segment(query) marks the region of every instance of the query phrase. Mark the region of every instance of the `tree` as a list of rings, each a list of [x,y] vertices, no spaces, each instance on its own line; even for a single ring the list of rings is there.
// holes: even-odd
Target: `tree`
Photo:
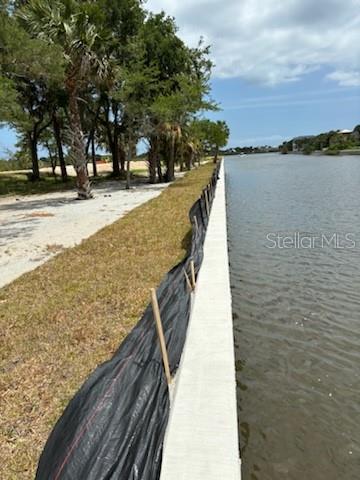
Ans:
[[[125,173],[126,153],[123,143],[124,133],[124,109],[118,95],[124,84],[122,72],[126,72],[132,68],[132,64],[137,62],[138,35],[144,21],[145,13],[142,8],[140,0],[97,0],[97,4],[101,13],[98,20],[106,34],[107,42],[103,46],[107,56],[112,62],[114,66],[110,81],[98,82],[93,87],[93,91],[89,91],[87,102],[87,111],[85,116],[90,116],[94,126],[89,130],[88,145],[89,145],[91,135],[94,129],[98,131],[104,145],[111,153],[114,177],[123,177]]]
[[[51,122],[49,111],[52,107],[49,90],[55,88],[55,84],[61,80],[63,73],[63,67],[61,61],[59,63],[59,52],[57,48],[53,48],[41,40],[30,38],[29,34],[20,27],[14,18],[1,14],[1,34],[2,48],[0,52],[0,74],[3,79],[0,89],[1,100],[0,105],[0,120],[11,125],[20,135],[26,139],[32,162],[32,179],[37,181],[40,177],[38,155],[38,144],[42,134]]]
[[[64,159],[63,142],[62,132],[64,123],[63,116],[59,111],[61,109],[54,108],[52,112],[52,122],[53,132],[57,148],[57,154],[59,161],[61,173],[62,181],[65,182],[69,179],[67,174],[65,158]]]
[[[203,147],[203,150],[214,154],[214,161],[216,164],[218,157],[219,149],[226,146],[229,137],[230,131],[225,121],[219,121],[215,122],[207,119],[198,119],[193,122],[192,128],[195,133],[201,142]]]
[[[196,159],[200,163],[201,156],[203,152],[202,145],[201,132],[198,128],[197,121],[195,120],[189,123],[184,127],[182,131],[181,152],[181,157],[180,170],[183,171],[184,167],[184,162],[186,170],[190,170],[195,163]]]
[[[211,67],[211,63],[208,58],[209,49],[201,44],[195,49],[188,48],[177,35],[177,30],[173,19],[163,13],[155,15],[150,15],[144,25],[142,36],[144,48],[144,66],[153,68],[155,81],[148,108],[147,121],[147,135],[150,146],[149,157],[150,181],[154,181],[154,173],[158,172],[159,180],[172,181],[174,177],[175,164],[179,160],[181,132],[184,127],[199,110],[214,108],[212,102],[204,99],[209,92],[209,79]],[[161,158],[165,164],[166,168],[164,177],[161,170]]]
[[[29,150],[32,154],[34,173],[38,164],[37,153],[38,142],[48,142],[53,158],[58,157],[64,181],[66,177],[66,167],[64,159],[64,144],[76,171],[79,198],[91,198],[91,192],[86,163],[91,156],[96,175],[95,145],[105,147],[111,152],[114,176],[124,176],[126,167],[128,181],[131,155],[139,138],[147,139],[150,146],[148,158],[151,182],[174,180],[175,166],[190,168],[203,149],[205,140],[195,136],[189,127],[200,111],[217,109],[210,97],[209,81],[212,64],[208,57],[209,49],[200,42],[196,48],[188,48],[178,36],[174,19],[162,13],[155,15],[145,13],[142,0],[20,0],[12,1],[0,0],[0,17],[18,33],[7,35],[7,49],[0,51],[0,56],[5,59],[1,73],[6,82],[2,82],[4,94],[15,100],[15,104],[0,106],[0,120],[13,122],[19,132],[28,138]],[[221,124],[211,135],[219,137],[210,143],[210,128],[207,136],[209,149],[221,148]],[[0,27],[0,42],[4,34]]]
[[[60,47],[65,64],[65,75],[64,84],[68,96],[69,130],[68,135],[70,147],[69,155],[75,169],[77,177],[78,199],[88,199],[92,197],[90,183],[87,171],[87,162],[85,151],[84,137],[81,120],[79,103],[82,97],[83,91],[91,75],[104,78],[108,72],[108,60],[105,55],[100,34],[101,30],[96,23],[98,12],[96,5],[92,2],[78,2],[74,0],[31,0],[20,10],[19,15],[28,31],[40,39]]]
[[[209,122],[208,140],[215,152],[214,163],[216,163],[218,159],[219,149],[226,146],[229,138],[230,132],[229,128],[225,121]]]

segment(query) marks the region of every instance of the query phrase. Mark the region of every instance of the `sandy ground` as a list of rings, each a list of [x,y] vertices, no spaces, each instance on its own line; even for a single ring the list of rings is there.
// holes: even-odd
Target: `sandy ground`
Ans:
[[[74,191],[27,196],[7,197],[0,200],[0,288],[15,279],[22,274],[33,269],[53,256],[64,248],[74,246],[108,224],[112,223],[137,206],[159,195],[166,185],[157,185],[139,184],[128,191],[118,182],[108,182],[93,188],[95,198],[87,201],[78,201]]]
[[[130,162],[130,167],[132,171],[141,170],[147,170],[148,166],[147,161],[140,160]],[[108,163],[101,163],[97,164],[97,173],[112,173],[112,163],[110,162]],[[6,175],[11,174],[23,174],[30,173],[32,169],[23,169],[25,170],[20,170],[6,171],[0,172],[0,174]],[[75,171],[72,165],[67,165],[67,172],[69,176],[76,176]],[[44,167],[40,169],[40,173],[52,173],[51,167]],[[93,175],[93,170],[92,163],[88,163],[88,169],[89,175]],[[56,168],[56,174],[60,176],[61,172],[59,165]]]

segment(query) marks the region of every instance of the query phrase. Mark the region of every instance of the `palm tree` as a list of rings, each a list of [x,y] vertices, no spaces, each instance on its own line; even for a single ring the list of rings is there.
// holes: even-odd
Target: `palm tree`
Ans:
[[[169,156],[166,160],[166,165],[167,167],[165,177],[167,182],[173,181],[175,177],[176,148],[179,143],[181,139],[182,133],[180,125],[175,123],[163,122],[160,127],[160,132],[163,138],[165,144],[168,148]]]
[[[30,0],[20,11],[18,15],[24,22],[26,27],[33,35],[50,43],[61,45],[65,64],[65,74],[64,83],[68,97],[69,129],[68,133],[70,149],[69,154],[77,175],[78,199],[87,199],[92,197],[91,188],[87,170],[87,161],[85,153],[84,136],[81,123],[79,104],[82,90],[87,83],[90,75],[94,75],[98,78],[104,77],[108,72],[108,62],[101,46],[100,36],[94,23],[90,21],[86,8],[86,2],[78,2],[74,0]]]

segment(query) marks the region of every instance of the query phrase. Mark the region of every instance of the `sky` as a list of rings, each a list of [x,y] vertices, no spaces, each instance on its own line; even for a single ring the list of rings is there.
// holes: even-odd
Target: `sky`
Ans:
[[[294,136],[319,133],[333,129],[351,129],[360,122],[360,0],[149,0],[146,5],[148,9],[157,12],[163,10],[175,17],[179,30],[179,34],[190,46],[195,46],[202,35],[206,44],[211,45],[211,55],[215,65],[212,81],[214,99],[221,104],[222,111],[211,117],[227,120],[231,130],[230,146],[259,145],[268,144],[277,145]]]
[[[318,133],[335,129],[351,129],[360,122],[360,0],[148,0],[145,9],[156,12],[165,10],[167,14],[175,17],[180,37],[191,46],[196,46],[201,36],[211,48],[211,57],[215,65],[212,77],[212,96],[220,104],[222,111],[209,114],[210,118],[227,120],[231,131],[229,146],[262,145],[266,144],[277,145],[295,136]],[[13,150],[16,137],[14,133],[3,127],[0,131],[0,156],[5,156],[7,149]]]

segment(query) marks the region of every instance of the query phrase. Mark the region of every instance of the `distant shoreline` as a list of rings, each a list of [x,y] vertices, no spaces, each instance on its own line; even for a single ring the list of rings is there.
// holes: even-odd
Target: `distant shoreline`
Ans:
[[[331,153],[323,151],[315,151],[309,154],[305,154],[304,152],[296,152],[290,151],[283,155],[292,155],[315,156],[333,156],[331,157],[337,156],[360,155],[360,147],[359,149],[347,150],[342,150],[337,153]],[[272,151],[270,152],[260,152],[238,153],[221,153],[221,155],[225,157],[228,156],[243,156],[269,154],[275,154],[273,153],[283,154],[279,151]]]

